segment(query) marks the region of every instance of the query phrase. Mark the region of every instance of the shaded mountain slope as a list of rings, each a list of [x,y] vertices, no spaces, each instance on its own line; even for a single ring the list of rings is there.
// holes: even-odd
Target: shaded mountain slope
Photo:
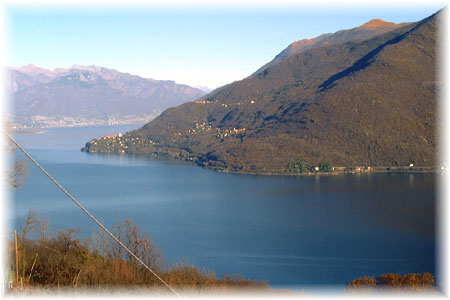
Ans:
[[[289,57],[269,67],[259,74],[220,88],[199,100],[166,110],[157,118],[143,127],[124,136],[107,139],[94,140],[86,144],[86,151],[99,152],[157,153],[194,161],[205,167],[234,172],[267,173],[285,174],[290,164],[300,160],[309,165],[329,163],[335,166],[364,165],[405,165],[412,162],[420,166],[434,166],[436,162],[435,120],[436,100],[435,49],[438,15],[434,15],[417,23],[413,23],[363,41],[352,41],[342,44],[309,49]]]
[[[254,76],[260,73],[269,67],[291,56],[306,50],[316,48],[323,46],[326,46],[342,44],[349,41],[360,40],[365,40],[380,34],[385,33],[403,26],[407,24],[407,23],[396,24],[391,22],[387,22],[380,19],[374,19],[358,27],[346,30],[341,30],[337,32],[324,34],[312,39],[304,39],[291,43],[287,48],[282,51],[271,61],[256,71],[252,76]]]

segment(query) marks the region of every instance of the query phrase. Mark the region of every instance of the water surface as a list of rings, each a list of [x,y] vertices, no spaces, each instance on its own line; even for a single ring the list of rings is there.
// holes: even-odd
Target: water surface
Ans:
[[[435,174],[354,174],[326,176],[307,176],[295,177],[240,175],[214,172],[189,164],[173,160],[155,159],[139,156],[91,154],[79,151],[85,142],[95,137],[131,130],[139,126],[123,126],[72,128],[56,128],[40,134],[22,134],[14,136],[73,196],[109,227],[119,219],[131,219],[150,235],[170,263],[184,260],[220,274],[242,274],[247,278],[269,281],[272,286],[299,288],[311,285],[342,285],[351,280],[365,275],[376,276],[386,273],[435,272]],[[35,167],[29,164],[30,171],[25,186],[14,193],[12,218],[22,219],[30,209],[49,218],[53,228],[79,228],[90,234],[96,225]]]

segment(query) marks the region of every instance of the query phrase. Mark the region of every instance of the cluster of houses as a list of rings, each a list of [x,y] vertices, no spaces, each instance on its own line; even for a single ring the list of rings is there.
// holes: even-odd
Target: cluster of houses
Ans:
[[[239,128],[225,129],[215,128],[217,131],[217,137],[220,138],[226,137],[232,135],[230,134],[235,134],[246,131],[246,128]],[[213,127],[205,122],[201,123],[196,123],[195,125],[195,129],[188,129],[185,133],[191,134],[195,134],[200,132],[209,131],[213,129]],[[181,136],[182,134],[180,133],[176,133]]]
[[[217,102],[220,100],[216,99],[214,100],[198,100],[194,101],[194,103],[199,104],[207,104],[215,102]],[[221,105],[226,108],[230,105],[223,103]],[[252,104],[253,104],[256,102],[253,100],[248,101]],[[234,104],[240,105],[243,103],[239,102],[237,103]]]
[[[235,128],[231,129],[219,130],[219,134],[217,136],[218,138],[222,138],[230,136],[231,134],[235,134],[246,131],[246,128],[236,129],[238,128]]]
[[[116,135],[114,135],[104,136],[99,139],[114,139],[118,137],[119,137],[119,138],[123,136],[123,135],[124,134],[120,133]]]
[[[232,128],[234,129],[229,132],[232,133],[237,133],[241,132],[246,131],[246,128],[242,128],[240,129]]]
[[[208,123],[204,122],[202,123],[196,123],[195,125],[195,129],[189,129],[185,132],[189,134],[195,134],[204,131],[208,131],[212,129],[212,126],[207,124]],[[181,136],[182,135],[181,132],[177,134]]]
[[[217,98],[216,100],[198,100],[194,101],[194,103],[199,104],[206,104],[216,102],[218,102]]]
[[[373,171],[373,167],[365,167],[357,166],[356,168],[355,166],[353,171],[358,172],[369,171]]]

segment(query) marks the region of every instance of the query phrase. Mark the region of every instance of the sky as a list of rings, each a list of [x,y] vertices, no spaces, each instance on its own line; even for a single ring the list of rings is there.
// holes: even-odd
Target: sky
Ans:
[[[20,67],[30,63],[48,69],[65,68],[75,65],[96,65],[114,69],[148,78],[170,80],[193,86],[205,86],[213,88],[244,78],[272,59],[292,42],[306,38],[313,38],[321,34],[356,27],[376,17],[396,23],[418,21],[430,15],[445,6],[445,2],[433,1],[425,3],[413,2],[371,2],[364,4],[352,2],[320,2],[315,6],[305,2],[276,4],[272,1],[261,5],[255,2],[209,5],[202,3],[178,3],[124,4],[109,5],[98,3],[94,5],[82,4],[59,5],[55,3],[36,5],[30,3],[5,5],[7,25],[7,52],[5,62],[7,66]]]

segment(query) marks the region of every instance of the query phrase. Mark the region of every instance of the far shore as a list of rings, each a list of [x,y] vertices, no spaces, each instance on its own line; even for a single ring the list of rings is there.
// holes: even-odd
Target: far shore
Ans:
[[[41,128],[29,128],[25,129],[12,129],[9,131],[13,134],[39,134],[47,132],[48,130]]]
[[[14,128],[10,129],[10,132],[14,134],[38,134],[47,132],[48,130],[60,128],[75,128],[96,127],[117,126],[124,126],[131,125],[129,126],[135,125],[139,127],[140,127],[146,124],[144,123],[123,123],[118,124],[90,124],[82,125],[78,124],[72,125],[59,126],[45,127],[41,127],[19,128]]]

